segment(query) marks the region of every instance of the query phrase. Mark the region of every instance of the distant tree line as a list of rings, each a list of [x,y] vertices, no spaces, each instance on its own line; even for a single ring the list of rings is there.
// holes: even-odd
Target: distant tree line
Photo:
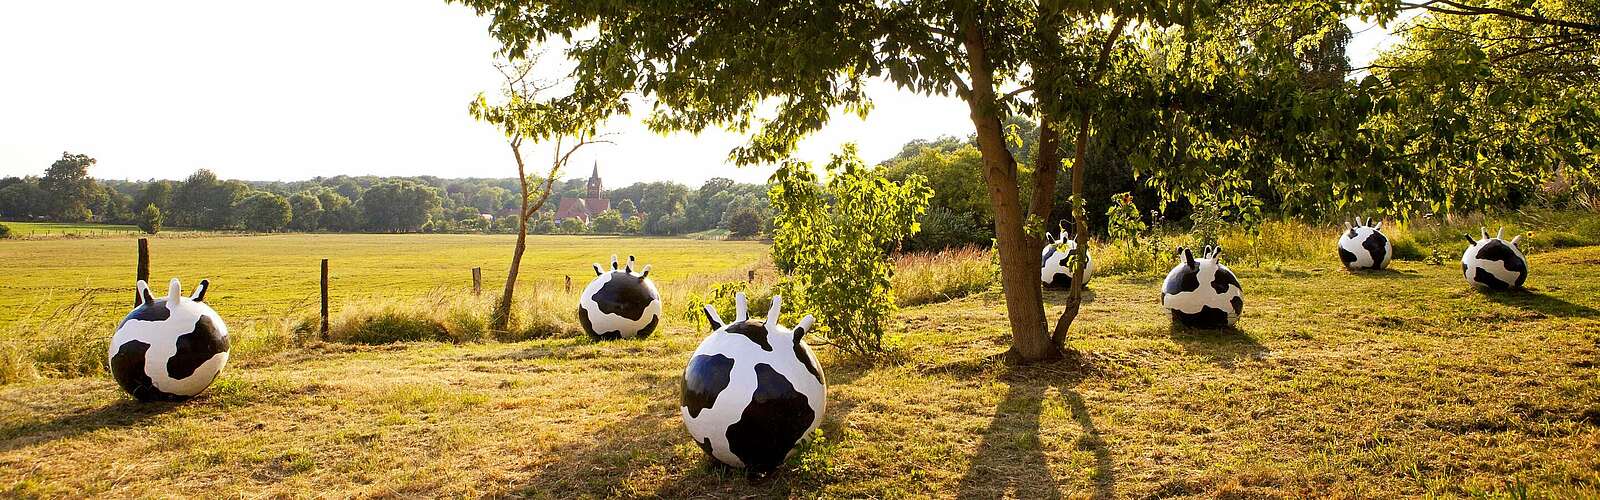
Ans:
[[[300,181],[245,181],[220,179],[210,170],[200,169],[183,180],[153,180],[133,181],[92,178],[89,171],[96,161],[88,155],[65,153],[40,176],[0,178],[0,219],[135,224],[152,233],[163,227],[264,232],[481,232],[512,233],[516,232],[516,178],[470,178],[347,176],[323,177]],[[673,182],[638,183],[605,193],[613,208],[587,222],[577,219],[555,220],[556,202],[537,215],[530,231],[537,233],[586,233],[675,235],[717,229],[746,237],[762,234],[772,226],[766,185],[737,183],[725,178],[712,178],[696,189]],[[587,192],[583,178],[557,182],[552,199],[584,196]]]

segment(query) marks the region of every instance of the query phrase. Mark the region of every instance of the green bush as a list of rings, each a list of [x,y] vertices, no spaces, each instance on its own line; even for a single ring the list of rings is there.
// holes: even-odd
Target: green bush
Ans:
[[[137,222],[138,227],[145,233],[153,235],[161,232],[163,221],[163,214],[153,203],[145,207],[140,213]]]
[[[877,360],[888,354],[894,342],[884,342],[885,324],[897,308],[892,283],[894,265],[887,252],[919,229],[918,222],[932,194],[921,175],[909,175],[899,185],[858,159],[854,145],[846,145],[825,168],[831,178],[821,185],[808,162],[786,161],[774,175],[769,198],[774,210],[773,257],[779,268],[790,272],[777,287],[799,313],[814,313],[821,322],[816,331],[830,344],[849,355]]]
[[[4,224],[0,224],[0,239],[8,238],[11,237],[11,230],[8,226]]]

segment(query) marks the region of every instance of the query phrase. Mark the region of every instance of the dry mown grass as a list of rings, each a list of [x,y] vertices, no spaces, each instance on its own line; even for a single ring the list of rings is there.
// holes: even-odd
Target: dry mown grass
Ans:
[[[1331,257],[1235,266],[1247,294],[1239,331],[1173,331],[1154,302],[1157,279],[1133,273],[1096,278],[1072,343],[1083,355],[1083,368],[1062,364],[1013,369],[996,360],[1008,343],[1003,306],[994,292],[902,310],[898,328],[905,339],[907,363],[873,367],[850,365],[823,353],[831,393],[821,441],[801,452],[777,478],[758,485],[709,468],[678,422],[678,373],[703,332],[680,321],[646,341],[599,343],[561,337],[510,343],[420,343],[380,346],[321,344],[253,356],[234,365],[205,396],[179,406],[130,403],[105,377],[44,380],[0,386],[0,496],[301,496],[742,496],[1143,497],[1164,496],[1299,497],[1474,496],[1589,497],[1600,495],[1600,285],[1600,246],[1534,253],[1528,292],[1490,295],[1469,290],[1454,267],[1401,261],[1389,272],[1348,274]],[[1065,297],[1051,292],[1046,298],[1055,314]]]

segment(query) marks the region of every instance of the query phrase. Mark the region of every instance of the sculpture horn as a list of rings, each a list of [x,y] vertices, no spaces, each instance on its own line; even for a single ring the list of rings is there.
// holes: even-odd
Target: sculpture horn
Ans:
[[[1512,239],[1510,243],[1513,246],[1517,246],[1522,235],[1519,234]]]
[[[1502,225],[1497,231],[1496,235],[1496,239],[1502,239],[1504,230],[1504,228]]]
[[[736,295],[736,316],[735,321],[740,322],[748,320],[748,316],[747,299],[745,293],[739,291]]]
[[[782,298],[778,295],[774,295],[771,300],[771,304],[764,324],[770,326],[781,326],[778,320],[781,314],[781,308]]]
[[[720,317],[717,312],[714,305],[710,304],[706,304],[703,308],[703,311],[710,325],[712,332],[721,329],[725,324]]]
[[[794,329],[794,337],[797,342],[808,332],[812,329],[815,319],[813,316],[808,314],[801,319]]]
[[[597,263],[592,264],[595,274],[598,276],[603,274],[602,267]]]
[[[646,264],[639,277],[642,279],[647,277],[651,270],[651,265]]]
[[[635,258],[633,255],[629,255],[625,267],[625,271],[631,273],[633,272],[633,266],[635,262]]]
[[[611,269],[614,271],[619,269],[619,262],[617,257],[614,253],[611,257]]]
[[[138,280],[136,283],[136,288],[138,300],[137,306],[153,303],[154,301],[151,291],[146,281],[142,280]]]
[[[190,298],[196,302],[204,302],[204,297],[208,289],[209,281],[203,278]]]

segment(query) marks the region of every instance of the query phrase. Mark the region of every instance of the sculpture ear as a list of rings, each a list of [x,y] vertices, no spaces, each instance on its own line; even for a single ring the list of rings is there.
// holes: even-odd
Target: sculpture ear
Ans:
[[[710,325],[711,331],[715,331],[721,329],[725,324],[719,316],[714,305],[708,304],[704,306],[703,311]]]
[[[639,277],[641,280],[647,277],[651,270],[651,265],[646,265],[643,269]]]
[[[1513,247],[1517,246],[1522,235],[1518,234],[1520,235],[1515,236],[1510,242],[1510,243]]]
[[[1347,231],[1347,232],[1352,231],[1353,231],[1353,227],[1351,222],[1350,221],[1346,221],[1344,225]]]
[[[1472,238],[1471,238],[1469,234],[1463,233],[1462,237],[1463,236],[1465,240],[1469,242],[1469,245],[1476,245],[1477,241]]]
[[[1504,228],[1502,225],[1497,231],[1496,235],[1496,239],[1502,239],[1504,230]]]
[[[603,274],[603,272],[601,266],[597,263],[593,263],[595,264],[592,264],[594,272],[598,276]]]
[[[629,255],[625,268],[625,271],[631,273],[633,272],[633,266],[635,262],[635,258],[633,255]]]
[[[744,292],[738,292],[736,295],[736,317],[735,321],[742,322],[748,320],[748,315],[747,298]]]
[[[155,302],[148,285],[146,281],[142,280],[137,280],[136,287],[138,302],[135,307]]]
[[[198,286],[192,295],[191,300],[198,302],[203,302],[205,294],[208,290],[209,282],[208,280],[203,279]]]
[[[1383,222],[1379,221],[1373,226],[1374,230],[1378,230],[1381,231],[1382,226]]]
[[[1483,239],[1488,239],[1488,235],[1487,232],[1486,227],[1480,227],[1480,240]]]
[[[1183,261],[1188,267],[1192,268],[1197,267],[1197,265],[1190,249],[1185,247],[1180,249]]]
[[[1044,239],[1048,242],[1052,242],[1056,241],[1056,239],[1052,234],[1052,233],[1047,231],[1045,234],[1045,238]]]
[[[798,343],[803,336],[812,329],[815,319],[813,316],[808,314],[801,319],[794,330],[794,340]]]
[[[619,263],[616,255],[615,254],[611,256],[611,269],[614,271],[619,269]]]

